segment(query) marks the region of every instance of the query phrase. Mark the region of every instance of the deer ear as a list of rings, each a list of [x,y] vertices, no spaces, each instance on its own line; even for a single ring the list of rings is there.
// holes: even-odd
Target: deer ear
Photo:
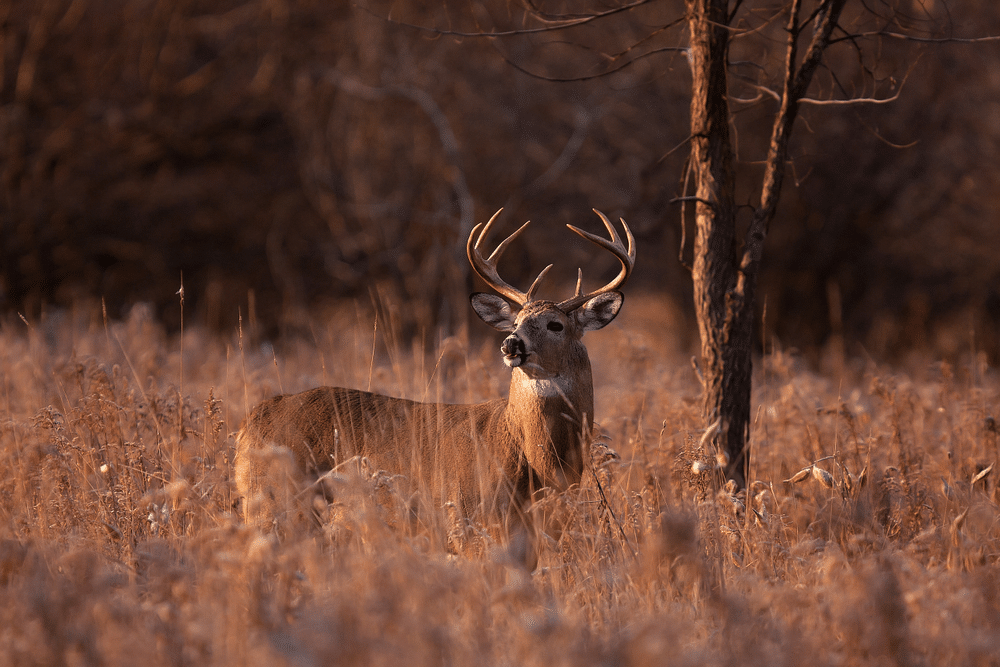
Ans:
[[[499,296],[486,293],[473,293],[470,297],[471,304],[475,312],[485,323],[502,332],[511,332],[515,330],[515,316],[508,302]]]
[[[588,300],[575,311],[575,316],[581,331],[591,331],[601,329],[612,321],[618,314],[623,304],[624,296],[621,292],[611,291],[594,297]]]

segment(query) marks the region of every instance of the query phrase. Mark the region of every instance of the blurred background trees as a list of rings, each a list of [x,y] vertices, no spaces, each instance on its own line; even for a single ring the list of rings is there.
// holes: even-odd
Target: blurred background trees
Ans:
[[[182,272],[187,321],[224,329],[235,326],[238,308],[272,331],[297,327],[338,300],[373,298],[393,308],[402,326],[463,329],[472,282],[462,252],[469,228],[503,205],[507,226],[531,218],[530,240],[504,257],[504,276],[524,282],[555,260],[548,286],[556,297],[569,291],[578,265],[595,284],[616,269],[562,227],[568,222],[597,230],[591,206],[628,220],[642,248],[631,290],[667,290],[687,318],[676,329],[687,345],[695,341],[690,277],[677,258],[681,239],[680,210],[671,200],[681,193],[687,150],[690,73],[684,53],[668,48],[681,42],[683,1],[663,0],[566,30],[483,38],[454,35],[523,28],[523,8],[503,3],[335,3],[306,0],[243,2],[224,0],[9,0],[0,9],[0,305],[10,314],[104,298],[113,316],[140,300],[152,303],[167,322],[176,322]],[[886,357],[914,347],[953,357],[977,345],[997,360],[1000,324],[1000,224],[1000,74],[997,45],[905,45],[886,40],[868,64],[875,76],[836,83],[852,94],[903,93],[889,105],[803,108],[792,146],[789,176],[768,242],[758,301],[765,308],[764,335],[813,353],[846,338],[850,351]],[[912,2],[913,22],[957,37],[1000,33],[1000,13],[989,0]],[[774,101],[766,97],[733,106],[739,182],[758,182]],[[740,55],[748,71],[781,53],[783,42]],[[828,57],[858,58],[848,47]],[[737,191],[737,203],[750,203],[750,193]]]

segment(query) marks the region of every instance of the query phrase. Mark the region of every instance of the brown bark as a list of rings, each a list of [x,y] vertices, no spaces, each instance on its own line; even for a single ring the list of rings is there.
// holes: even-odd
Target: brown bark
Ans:
[[[720,420],[720,446],[730,452],[731,469],[727,472],[742,483],[741,467],[732,452],[742,452],[749,411],[749,371],[740,369],[741,362],[749,364],[749,354],[733,354],[726,297],[736,284],[736,247],[733,156],[730,136],[726,62],[729,35],[727,27],[728,0],[688,0],[687,6],[691,40],[692,97],[691,106],[691,167],[695,180],[696,216],[693,273],[695,310],[699,326],[704,384],[703,414],[707,424]]]
[[[765,239],[780,196],[789,138],[800,103],[824,54],[836,22],[847,0],[825,0],[811,17],[812,39],[800,64],[797,51],[799,34],[806,26],[799,24],[801,0],[793,0],[789,13],[785,75],[780,108],[775,117],[758,208],[753,213],[738,266],[735,217],[733,156],[729,131],[729,115],[726,71],[729,21],[727,0],[686,0],[691,38],[692,97],[691,108],[691,168],[695,179],[696,221],[693,273],[695,307],[700,331],[704,386],[703,414],[706,424],[719,423],[715,443],[729,455],[728,477],[745,486],[749,467],[748,439],[750,414],[752,370],[752,332],[755,294]]]

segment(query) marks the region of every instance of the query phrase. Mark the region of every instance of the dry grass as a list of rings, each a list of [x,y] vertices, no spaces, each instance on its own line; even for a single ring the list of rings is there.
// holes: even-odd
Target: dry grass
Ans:
[[[723,665],[996,664],[1000,657],[1000,596],[996,421],[1000,378],[977,358],[958,365],[915,363],[903,370],[849,363],[838,379],[810,372],[792,355],[774,351],[758,363],[753,428],[755,482],[748,496],[716,490],[716,455],[703,446],[696,381],[684,357],[665,351],[668,329],[653,302],[632,298],[621,323],[588,337],[598,390],[598,416],[610,439],[595,449],[595,468],[582,489],[541,503],[563,530],[543,543],[540,569],[530,575],[508,564],[486,529],[442,512],[438,520],[408,521],[391,477],[363,468],[361,481],[343,482],[322,530],[293,531],[280,543],[251,533],[236,517],[231,479],[232,438],[248,406],[270,394],[326,383],[365,387],[415,398],[477,400],[498,395],[506,381],[491,340],[472,349],[447,339],[429,362],[393,342],[368,373],[372,330],[361,322],[349,330],[317,322],[312,343],[292,344],[275,355],[268,346],[188,332],[182,341],[168,337],[140,306],[126,322],[106,324],[86,309],[0,327],[0,654],[0,664],[284,664]],[[602,478],[606,504],[593,481]]]

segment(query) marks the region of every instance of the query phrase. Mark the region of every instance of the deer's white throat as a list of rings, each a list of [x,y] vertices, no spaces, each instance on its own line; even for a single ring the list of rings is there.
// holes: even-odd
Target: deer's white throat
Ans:
[[[514,369],[516,381],[529,392],[540,397],[554,397],[559,396],[566,397],[569,389],[569,378],[563,375],[533,373],[525,372],[524,366]]]

